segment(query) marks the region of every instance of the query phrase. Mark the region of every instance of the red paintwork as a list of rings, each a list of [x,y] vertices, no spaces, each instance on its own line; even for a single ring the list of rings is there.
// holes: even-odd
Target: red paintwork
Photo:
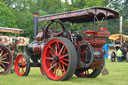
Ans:
[[[42,56],[42,60],[43,68],[48,77],[52,79],[53,80],[58,80],[62,78],[66,73],[68,68],[69,62],[69,54],[65,52],[69,52],[67,50],[67,48],[64,43],[60,40],[51,40],[48,44],[47,42],[46,48],[45,46],[44,51]],[[56,63],[56,59],[52,57],[49,56],[51,55],[56,57],[57,55],[59,59],[58,63],[57,61]],[[59,76],[58,73],[60,70],[61,72],[61,73]],[[60,46],[60,45],[62,45],[61,49]],[[63,61],[67,61],[67,63],[65,62]],[[55,49],[55,50],[53,49],[54,47]],[[61,50],[65,49],[64,50],[64,51]],[[53,69],[54,71],[54,72],[52,71]]]
[[[97,31],[91,30],[87,30],[83,31],[83,34],[92,35],[96,35],[97,33]]]
[[[82,41],[81,43],[81,41],[76,43],[75,46],[76,44],[76,48],[80,46],[82,43],[89,42],[92,46],[95,51],[95,52],[99,52],[102,53],[96,56],[95,54],[94,57],[96,60],[101,59],[102,60],[103,56],[102,46],[105,46],[103,45],[107,42],[106,41],[105,37],[108,37],[110,34],[110,32],[106,31],[97,31],[91,30],[87,31],[87,30],[83,32],[84,34],[91,35],[91,37],[87,37],[87,38],[84,37]],[[102,61],[95,61],[96,62],[93,62],[89,68],[93,68],[100,67],[102,65]],[[83,53],[85,52],[83,52],[81,55],[81,59],[84,60],[85,60],[84,56],[82,58],[82,55],[86,55]],[[78,69],[85,69],[83,68],[78,65],[77,68]],[[83,51],[84,51],[84,49],[83,47]],[[99,56],[101,57],[96,57]]]
[[[25,74],[26,71],[25,71],[27,67],[27,65],[26,65],[27,61],[25,59],[23,55],[19,55],[19,56],[17,56],[16,60],[15,60],[15,64],[14,63],[15,71],[18,76],[23,76]],[[19,67],[19,64],[22,64],[22,67]],[[24,60],[23,60],[24,59]],[[25,61],[24,60],[25,60]]]

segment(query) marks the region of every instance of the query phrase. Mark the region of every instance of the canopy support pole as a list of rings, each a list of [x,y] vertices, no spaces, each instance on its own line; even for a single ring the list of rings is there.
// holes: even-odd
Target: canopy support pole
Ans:
[[[120,29],[119,33],[122,34],[122,26],[123,18],[124,17],[120,16]],[[120,42],[122,46],[122,37],[121,35],[121,39]]]

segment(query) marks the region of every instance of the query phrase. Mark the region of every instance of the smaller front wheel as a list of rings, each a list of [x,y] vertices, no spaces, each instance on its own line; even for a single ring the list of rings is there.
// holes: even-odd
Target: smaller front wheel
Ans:
[[[27,76],[29,74],[30,68],[30,58],[25,54],[20,54],[16,57],[14,66],[16,74],[19,76]]]

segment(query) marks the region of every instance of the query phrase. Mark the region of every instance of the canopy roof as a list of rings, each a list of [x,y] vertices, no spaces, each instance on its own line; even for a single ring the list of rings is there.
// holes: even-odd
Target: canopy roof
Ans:
[[[4,32],[15,33],[24,33],[24,31],[22,29],[12,28],[0,27],[0,32]]]
[[[114,40],[121,39],[121,37],[123,41],[128,40],[128,36],[121,34],[112,34],[114,35],[110,35],[109,38],[109,39]]]
[[[98,19],[98,20],[102,20],[103,17],[106,17],[106,19],[114,19],[119,18],[119,13],[113,10],[107,8],[99,7],[92,7],[94,8],[83,9],[75,11],[73,11],[62,13],[55,14],[43,16],[39,16],[39,21],[44,21],[53,20],[57,20],[57,19],[62,21],[63,22],[67,22],[78,23],[87,22],[94,21],[94,19],[95,15]]]

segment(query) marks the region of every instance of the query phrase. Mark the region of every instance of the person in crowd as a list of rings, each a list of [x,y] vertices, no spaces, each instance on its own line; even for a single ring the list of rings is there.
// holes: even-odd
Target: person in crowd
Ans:
[[[117,61],[120,62],[122,61],[123,52],[121,51],[120,47],[117,46],[116,48],[117,52],[116,53]]]

